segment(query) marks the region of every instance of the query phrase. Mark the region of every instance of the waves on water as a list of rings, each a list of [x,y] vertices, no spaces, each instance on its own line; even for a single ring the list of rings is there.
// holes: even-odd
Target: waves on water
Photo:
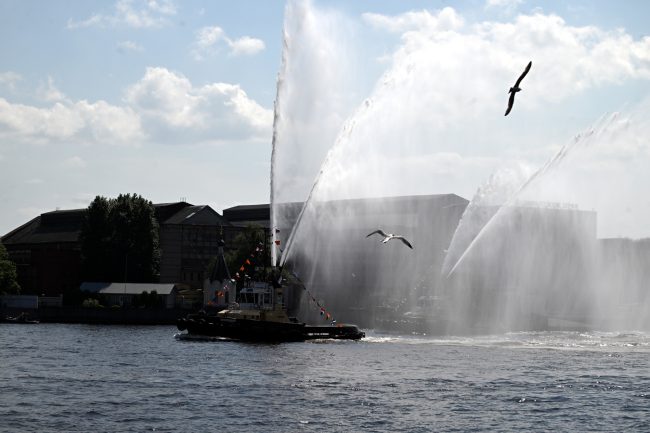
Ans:
[[[515,332],[502,334],[478,336],[450,336],[404,335],[390,334],[371,331],[366,331],[367,336],[363,341],[369,343],[382,344],[417,344],[478,346],[483,347],[496,346],[510,348],[526,348],[559,349],[590,350],[650,351],[650,333],[638,331],[620,332],[590,332],[568,331],[522,332]]]

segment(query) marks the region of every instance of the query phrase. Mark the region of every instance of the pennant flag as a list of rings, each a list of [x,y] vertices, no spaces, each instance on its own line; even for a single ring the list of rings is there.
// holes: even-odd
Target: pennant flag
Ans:
[[[243,272],[245,268],[244,267],[243,265],[242,265],[239,270]]]
[[[246,264],[250,265],[251,263],[249,259],[246,259],[245,262]]]

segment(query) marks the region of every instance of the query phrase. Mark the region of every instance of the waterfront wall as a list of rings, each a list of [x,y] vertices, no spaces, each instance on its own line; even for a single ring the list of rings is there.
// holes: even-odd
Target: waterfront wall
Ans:
[[[37,319],[42,323],[68,323],[101,324],[140,325],[175,325],[177,319],[186,315],[190,311],[183,309],[151,309],[129,308],[94,308],[72,307],[63,307],[59,308],[49,308],[27,309],[5,308],[0,313],[10,316],[16,315],[22,312],[29,314],[30,318]]]

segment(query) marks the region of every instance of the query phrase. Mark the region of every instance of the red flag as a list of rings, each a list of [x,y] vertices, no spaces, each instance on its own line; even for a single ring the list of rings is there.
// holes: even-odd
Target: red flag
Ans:
[[[275,240],[275,244],[279,246],[280,244],[280,240]]]
[[[249,265],[251,264],[250,260],[248,259],[246,259],[245,263]]]
[[[243,272],[245,268],[244,267],[243,265],[242,265],[239,270]]]

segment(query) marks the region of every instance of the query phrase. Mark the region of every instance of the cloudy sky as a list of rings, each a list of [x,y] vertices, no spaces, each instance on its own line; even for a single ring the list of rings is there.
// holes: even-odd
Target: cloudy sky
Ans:
[[[88,1],[84,0],[52,2],[3,0],[0,4],[0,234],[4,234],[44,211],[85,207],[97,194],[112,197],[120,193],[136,192],[155,202],[173,202],[182,198],[194,204],[208,204],[218,211],[233,205],[268,202],[273,114],[277,77],[282,65],[282,39],[285,2],[264,0],[230,2],[154,0]],[[473,76],[465,70],[455,46],[484,59],[476,64],[490,73],[483,86],[502,80],[507,89],[529,57],[543,67],[545,80],[527,82],[529,98],[518,99],[516,109],[537,115],[522,125],[545,137],[539,148],[557,146],[604,114],[641,101],[650,95],[650,3],[643,1],[613,2],[596,1],[544,2],[501,0],[446,2],[442,1],[313,1],[315,8],[332,12],[347,24],[320,28],[317,37],[338,42],[332,49],[354,51],[346,92],[345,108],[324,120],[333,132],[370,95],[376,100],[394,97],[390,90],[378,91],[378,83],[390,76],[399,78],[400,68],[423,67],[425,73]],[[459,131],[440,129],[442,136],[454,137],[455,148],[441,147],[427,158],[440,168],[462,163],[467,167],[514,154],[506,141],[493,146],[487,139],[458,148]],[[428,81],[429,85],[409,87],[436,103],[446,120],[465,115]],[[475,187],[475,181],[444,191],[428,190],[417,193],[456,192],[467,197]],[[435,53],[439,69],[416,60],[424,52]],[[503,114],[505,100],[480,105]],[[321,64],[302,73],[327,74]],[[478,126],[485,137],[490,137],[488,122]],[[470,105],[470,114],[489,121]],[[550,155],[540,150],[540,162]]]

